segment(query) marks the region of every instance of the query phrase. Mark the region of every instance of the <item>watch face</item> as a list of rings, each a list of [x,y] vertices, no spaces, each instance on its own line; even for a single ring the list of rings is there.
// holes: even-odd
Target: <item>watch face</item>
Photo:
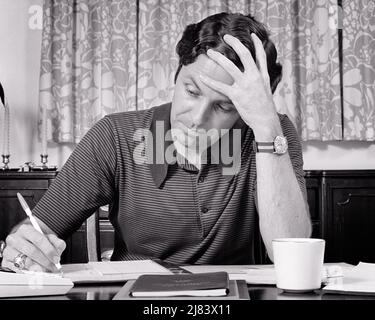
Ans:
[[[288,148],[287,140],[285,137],[281,136],[277,136],[274,141],[274,147],[275,153],[280,154],[285,154]]]

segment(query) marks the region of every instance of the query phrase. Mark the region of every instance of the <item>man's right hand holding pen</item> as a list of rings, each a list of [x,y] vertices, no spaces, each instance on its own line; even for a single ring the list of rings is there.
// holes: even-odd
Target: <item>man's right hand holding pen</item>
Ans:
[[[29,219],[26,219],[13,229],[12,233],[6,238],[6,245],[3,254],[2,267],[9,268],[17,272],[19,270],[17,257],[24,259],[24,265],[22,269],[33,271],[55,272],[59,272],[55,264],[59,263],[62,254],[66,247],[65,242],[57,237],[43,222],[36,218],[37,221],[44,234],[42,234],[33,227]]]

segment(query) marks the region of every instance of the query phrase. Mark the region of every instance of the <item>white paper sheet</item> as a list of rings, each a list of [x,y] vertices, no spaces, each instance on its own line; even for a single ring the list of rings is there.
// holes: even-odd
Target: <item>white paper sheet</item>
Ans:
[[[245,280],[249,284],[259,284],[276,285],[276,275],[274,265],[269,264],[267,265],[203,265],[187,266],[181,267],[193,273],[211,272],[224,271],[228,272],[230,280]],[[344,263],[324,263],[322,282],[329,278],[338,278],[343,276],[347,271],[352,269],[354,266]]]
[[[19,273],[0,272],[0,298],[9,297],[43,296],[50,295],[62,295],[67,293],[73,286],[71,279],[63,278],[59,275],[55,274],[37,272]]]
[[[370,263],[366,263],[360,262],[358,265],[345,272],[343,278],[335,279],[329,282],[328,285],[323,288],[323,292],[333,291],[337,292],[350,293],[356,293],[375,294],[375,264]]]
[[[75,283],[90,283],[113,282],[136,279],[143,274],[172,274],[172,272],[166,268],[151,260],[136,260],[134,261],[99,262],[90,262],[86,264],[67,264],[62,266],[65,278],[69,278]]]
[[[183,268],[188,271],[194,273],[213,272],[222,271],[226,271],[229,275],[230,280],[244,280],[250,284],[276,284],[276,277],[273,265],[196,265],[194,266],[184,266]]]

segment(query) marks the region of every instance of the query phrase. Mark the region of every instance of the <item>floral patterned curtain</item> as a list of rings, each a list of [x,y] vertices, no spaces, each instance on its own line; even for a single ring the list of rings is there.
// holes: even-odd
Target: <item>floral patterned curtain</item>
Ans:
[[[58,142],[77,142],[94,123],[106,114],[120,111],[145,109],[171,100],[174,86],[173,80],[177,64],[175,48],[181,34],[187,24],[196,22],[211,14],[224,11],[250,13],[267,25],[279,52],[279,59],[283,66],[283,79],[274,95],[278,111],[288,114],[301,133],[303,140],[342,140],[343,125],[356,130],[344,128],[344,139],[375,139],[371,130],[374,126],[373,82],[369,72],[359,75],[364,69],[374,71],[372,67],[364,67],[364,61],[370,66],[372,61],[357,57],[362,48],[355,49],[352,38],[347,37],[346,50],[353,50],[357,61],[344,67],[344,95],[346,103],[343,115],[342,110],[338,31],[337,25],[331,23],[337,16],[337,0],[195,0],[191,1],[137,0],[46,0],[44,6],[42,50],[40,84],[40,109],[47,109],[49,139]],[[367,36],[357,43],[368,43],[368,53],[373,60],[373,44]],[[365,32],[374,34],[374,21],[360,28]],[[344,1],[344,8],[354,2],[358,9],[358,14],[362,15],[358,2]],[[354,102],[351,91],[346,89],[356,89],[358,93]],[[353,14],[353,10],[346,9],[344,19]],[[373,11],[366,16],[368,21],[373,20]],[[368,131],[360,130],[361,135],[357,135],[360,124]],[[362,20],[357,16],[354,23]],[[369,4],[375,0],[362,1]],[[357,31],[352,32],[358,38]]]
[[[375,141],[375,1],[371,0],[353,1],[343,0],[343,82],[344,126],[344,140],[360,140]]]
[[[45,0],[44,6],[40,84],[39,91],[40,109],[46,108],[48,112],[48,132],[49,138],[56,142],[78,142],[92,125],[106,114],[118,111],[135,109],[136,85],[137,74],[136,69],[137,43],[136,35],[137,25],[137,7],[135,1],[113,1],[99,0],[95,1],[71,0]]]
[[[330,19],[334,18],[335,10],[337,10],[337,2],[332,0],[324,0],[314,1],[308,0],[286,1],[259,1],[260,7],[258,19],[268,25],[273,39],[277,46],[281,64],[283,65],[283,77],[275,96],[276,104],[280,112],[288,114],[300,133],[303,140],[338,140],[342,138],[340,83],[334,80],[339,78],[339,70],[338,32],[335,26],[330,25]]]

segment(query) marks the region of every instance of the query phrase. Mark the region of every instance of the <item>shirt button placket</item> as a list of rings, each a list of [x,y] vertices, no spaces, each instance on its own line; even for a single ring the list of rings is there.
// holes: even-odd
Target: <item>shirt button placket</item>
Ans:
[[[202,207],[201,212],[204,214],[208,212],[210,210],[206,207]]]

